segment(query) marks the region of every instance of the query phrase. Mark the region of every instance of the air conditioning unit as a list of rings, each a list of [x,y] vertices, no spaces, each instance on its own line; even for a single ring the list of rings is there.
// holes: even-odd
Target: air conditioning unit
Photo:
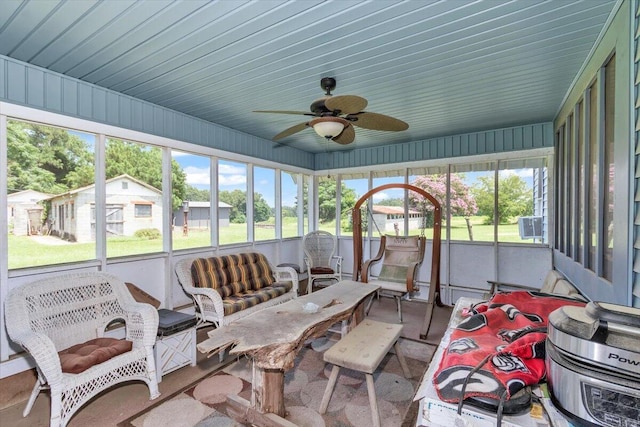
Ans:
[[[536,239],[534,238],[542,239],[543,235],[542,224],[543,217],[539,216],[530,216],[526,217],[521,217],[518,219],[520,239],[525,239]]]

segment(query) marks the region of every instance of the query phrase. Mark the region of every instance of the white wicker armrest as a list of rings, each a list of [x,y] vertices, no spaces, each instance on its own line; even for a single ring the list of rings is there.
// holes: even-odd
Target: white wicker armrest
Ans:
[[[337,273],[341,273],[343,257],[341,256],[332,256],[332,259],[334,259],[336,264],[336,269],[335,269]]]
[[[223,301],[219,293],[213,289],[207,288],[202,288],[190,286],[183,286],[184,291],[191,295],[195,302],[200,313],[211,310],[206,310],[204,306],[209,307],[214,311],[220,322],[221,322],[224,317],[224,310]]]
[[[140,342],[145,346],[153,346],[156,341],[159,320],[157,310],[152,305],[145,303],[140,303],[136,302],[123,305],[123,309],[126,317],[126,339],[135,343]]]
[[[275,280],[278,282],[285,282],[289,281],[293,283],[292,292],[294,292],[294,297],[297,297],[298,292],[299,282],[298,275],[295,269],[291,267],[272,267],[272,272],[273,270]]]
[[[53,342],[48,336],[43,333],[35,332],[27,330],[12,338],[13,341],[21,345],[33,358],[49,383],[60,383],[63,378],[61,363],[57,353],[58,352]]]

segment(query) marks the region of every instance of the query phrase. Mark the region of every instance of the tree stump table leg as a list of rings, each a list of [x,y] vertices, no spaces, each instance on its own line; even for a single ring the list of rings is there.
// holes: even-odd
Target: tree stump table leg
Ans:
[[[264,369],[254,366],[253,375],[252,398],[252,404],[257,411],[261,413],[272,413],[284,418],[285,416],[284,391],[284,371],[277,369]]]

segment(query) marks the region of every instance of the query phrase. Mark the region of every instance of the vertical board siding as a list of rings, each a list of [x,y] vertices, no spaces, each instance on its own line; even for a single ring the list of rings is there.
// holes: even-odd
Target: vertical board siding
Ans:
[[[633,272],[632,305],[635,307],[640,307],[640,198],[637,196],[640,191],[640,89],[640,0],[636,0],[633,4],[636,10],[632,10],[633,22],[632,33],[634,37],[635,50],[635,57],[633,61],[634,67],[632,74],[635,78],[634,82],[635,92],[634,104],[632,122],[636,124],[635,131],[635,149],[634,153],[635,161],[635,167],[634,186],[635,184],[633,239],[634,244],[633,251]]]
[[[27,68],[27,102],[31,105],[41,108],[45,108],[45,101],[44,97],[45,93],[45,85],[44,74],[41,70],[37,69]]]
[[[7,97],[17,103],[26,104],[26,89],[25,66],[19,64],[13,61],[8,61],[7,72],[6,76],[7,82]]]
[[[231,152],[313,170],[314,155],[291,147],[283,147],[277,150],[272,150],[273,144],[269,141],[227,128],[109,90],[73,78],[0,55],[0,100],[107,124]]]
[[[351,151],[316,154],[315,170],[326,169],[337,169],[368,166],[379,164],[390,164],[435,159],[442,159],[473,155],[491,154],[514,151],[553,147],[553,124],[549,122],[502,129],[442,137],[402,144],[398,144],[381,147],[358,149]]]
[[[218,149],[314,170],[355,167],[495,153],[553,146],[551,123],[536,124],[496,130],[462,134],[386,146],[318,154],[308,153],[289,147],[280,147],[275,151],[271,142],[208,122],[62,75],[8,58],[0,56],[0,99],[11,102],[82,118]]]
[[[61,111],[63,107],[62,106],[63,95],[62,84],[62,80],[59,76],[51,74],[45,74],[45,108],[47,109]]]

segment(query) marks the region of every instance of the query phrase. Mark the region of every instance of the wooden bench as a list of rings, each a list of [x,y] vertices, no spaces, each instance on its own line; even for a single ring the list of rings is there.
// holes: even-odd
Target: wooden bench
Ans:
[[[402,324],[390,324],[366,319],[324,353],[324,361],[334,365],[320,406],[320,413],[324,414],[327,409],[340,369],[342,367],[365,373],[368,393],[372,413],[373,425],[379,427],[380,421],[373,379],[373,373],[393,345],[406,379],[412,377],[400,348],[398,341],[402,328]]]

